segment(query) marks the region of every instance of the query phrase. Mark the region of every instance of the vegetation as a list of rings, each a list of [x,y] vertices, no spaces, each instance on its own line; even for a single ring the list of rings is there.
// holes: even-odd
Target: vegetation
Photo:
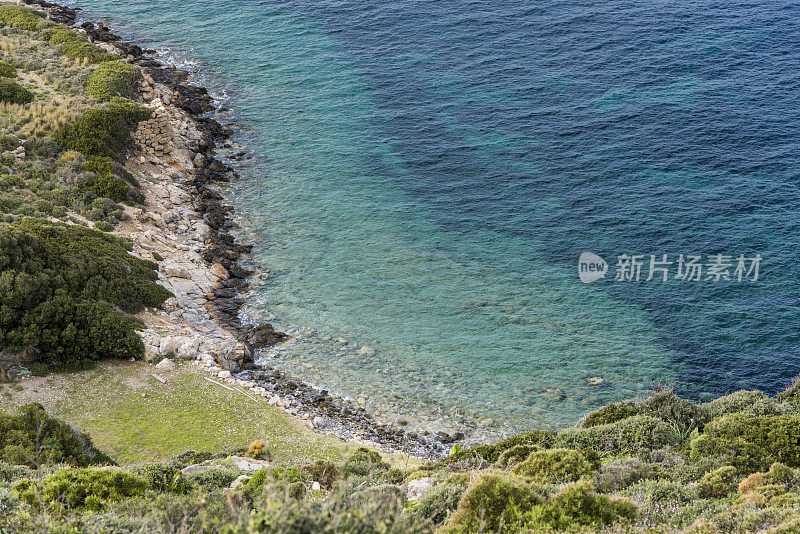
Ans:
[[[41,12],[28,8],[16,6],[5,5],[0,7],[0,20],[6,25],[27,30],[36,30],[43,18],[43,14]]]
[[[140,321],[127,314],[137,312],[146,307],[159,307],[170,294],[156,283],[155,264],[129,256],[124,244],[113,237],[81,227],[47,222],[42,220],[25,219],[11,225],[0,225],[0,308],[3,312],[0,321],[0,345],[11,351],[31,350],[40,361],[44,361],[56,368],[73,368],[82,366],[88,361],[109,357],[131,358],[141,356],[144,347],[136,331],[141,325]]]
[[[130,131],[137,123],[150,117],[152,111],[128,100],[114,98],[111,103],[103,107],[90,109],[84,112],[82,116],[74,122],[63,126],[55,134],[55,139],[64,149],[77,151],[88,157],[95,156],[116,158],[125,153],[130,137]]]
[[[115,97],[132,98],[133,92],[136,80],[139,74],[137,69],[133,66],[127,63],[119,61],[101,63],[88,78],[87,91],[90,95],[102,101],[108,101]]]
[[[93,447],[90,437],[75,430],[62,421],[48,416],[41,404],[30,404],[22,407],[18,415],[0,413],[0,460],[10,464],[28,466],[34,468],[48,464],[63,463],[78,467],[100,464],[113,464],[113,460]]]
[[[17,74],[16,68],[10,63],[6,61],[0,60],[0,77],[7,78],[16,78]]]
[[[128,255],[127,244],[112,237],[83,227],[94,224],[95,229],[110,232],[125,216],[122,204],[134,205],[144,201],[137,179],[119,164],[129,145],[130,133],[139,121],[149,116],[149,111],[124,97],[131,97],[137,69],[96,48],[80,32],[46,21],[38,10],[6,4],[0,7],[0,43],[3,56],[0,69],[0,352],[25,355],[38,375],[53,370],[78,369],[104,357],[140,357],[144,348],[136,332],[143,324],[131,315],[147,307],[160,306],[170,293],[156,284],[156,266]]]
[[[34,100],[34,94],[13,80],[6,78],[0,78],[0,101],[13,104],[28,104]]]
[[[238,471],[221,441],[203,453],[190,452],[163,459],[151,453],[147,463],[120,469],[88,468],[109,458],[97,452],[91,460],[75,444],[89,439],[56,420],[52,432],[63,454],[40,454],[39,462],[14,460],[14,455],[4,455],[0,467],[0,528],[15,531],[80,528],[90,532],[114,531],[159,532],[178,530],[204,532],[397,532],[461,533],[606,532],[792,532],[800,518],[800,469],[775,459],[762,470],[749,472],[744,466],[759,464],[768,456],[790,458],[791,454],[743,449],[757,455],[732,464],[726,450],[700,457],[693,446],[701,436],[716,435],[710,440],[728,443],[722,429],[753,437],[729,421],[753,408],[739,401],[740,392],[708,405],[692,404],[662,392],[635,404],[661,407],[647,416],[639,412],[617,421],[555,432],[530,432],[497,443],[459,450],[438,462],[400,468],[375,450],[359,447],[348,455],[304,461],[295,453],[285,456],[280,451],[286,439],[247,439],[237,454],[273,458],[269,466],[254,473]],[[653,428],[652,418],[665,423],[688,418],[707,422],[688,434],[676,426],[671,446],[662,447],[659,440],[641,440],[642,429]],[[763,396],[764,403],[787,413],[759,420],[764,432],[783,432],[800,409],[797,401]],[[592,440],[581,441],[582,449],[562,445],[574,440],[575,430],[585,431],[610,426],[620,431],[613,448]],[[3,420],[30,421],[14,427],[36,429],[35,419],[53,421],[39,405],[22,410],[39,415],[3,416]],[[124,417],[100,415],[117,436],[137,436]],[[411,501],[404,489],[415,482],[429,485],[418,501]],[[145,414],[174,394],[169,393],[134,411]],[[141,428],[154,428],[164,417],[165,412],[153,414],[153,422],[140,422]],[[28,444],[32,436],[5,432],[19,442]],[[227,391],[226,404],[246,398]],[[191,398],[207,412],[205,397]],[[202,390],[193,383],[186,388],[196,395]],[[200,427],[187,433],[198,436],[204,432]],[[185,423],[169,421],[164,428]],[[207,420],[205,429],[219,425]],[[189,464],[202,466],[182,472]],[[109,374],[97,378],[107,384]],[[72,463],[69,468],[52,462]]]

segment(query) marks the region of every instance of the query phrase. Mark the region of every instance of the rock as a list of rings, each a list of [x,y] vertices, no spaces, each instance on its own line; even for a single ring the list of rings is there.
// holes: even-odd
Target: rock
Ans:
[[[319,482],[315,481],[312,484],[312,488],[311,486],[312,491],[319,491],[321,490],[321,486]]]
[[[266,348],[286,339],[288,336],[281,332],[276,331],[272,325],[268,323],[263,323],[256,326],[249,326],[244,332],[245,338],[248,344],[254,349]]]
[[[239,456],[231,456],[230,460],[234,467],[243,471],[255,472],[270,466],[270,462],[263,460],[258,460],[251,458],[247,458]]]
[[[216,360],[220,366],[227,370],[234,372],[238,372],[247,361],[252,362],[252,353],[248,354],[243,344],[239,342],[230,341],[222,344],[216,348],[216,351],[212,350],[212,353],[215,352]]]
[[[312,424],[313,422],[313,427],[319,429],[323,429],[327,427],[328,425],[327,421],[324,417],[320,416],[315,416],[313,419]]]
[[[363,355],[369,357],[371,357],[375,355],[375,350],[372,348],[367,346],[363,346],[358,350],[358,354]]]
[[[227,370],[222,370],[224,371],[220,371],[217,376],[220,378],[224,379],[232,377],[231,376],[231,372]]]
[[[236,489],[250,480],[253,477],[251,477],[247,475],[240,475],[238,478],[231,483],[230,487],[231,491]]]
[[[201,342],[201,338],[198,337],[194,338],[190,338],[183,342],[177,349],[176,354],[180,359],[187,359],[185,360],[195,359],[198,355]]]
[[[409,481],[408,483],[406,492],[409,500],[419,501],[427,495],[433,487],[433,478],[429,477]]]
[[[605,383],[605,379],[604,379],[600,377],[591,377],[586,379],[586,381],[589,385],[596,386],[603,385],[601,384]]]
[[[269,399],[268,404],[271,406],[276,406],[280,401],[280,397],[276,395]]]
[[[168,372],[173,371],[177,368],[176,364],[173,359],[167,358],[163,358],[155,367],[160,370]]]
[[[545,386],[540,389],[538,393],[544,394],[549,397],[557,401],[565,400],[566,396],[560,388],[552,386]]]
[[[204,472],[212,470],[219,470],[226,469],[226,467],[222,465],[208,464],[192,464],[180,470],[183,475],[189,475],[197,473]]]

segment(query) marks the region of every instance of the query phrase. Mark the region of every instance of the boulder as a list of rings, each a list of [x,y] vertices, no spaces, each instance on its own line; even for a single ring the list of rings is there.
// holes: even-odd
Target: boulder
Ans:
[[[268,347],[286,339],[288,336],[284,333],[276,331],[272,325],[268,323],[262,323],[256,326],[248,326],[244,332],[246,342],[253,349],[258,349]]]
[[[168,372],[173,371],[177,368],[176,362],[169,358],[165,358],[159,362],[155,367],[159,370]]]

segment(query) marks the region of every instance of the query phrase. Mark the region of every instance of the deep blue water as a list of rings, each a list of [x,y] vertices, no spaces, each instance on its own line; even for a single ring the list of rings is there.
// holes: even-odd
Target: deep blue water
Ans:
[[[490,429],[570,424],[591,406],[644,393],[655,383],[669,383],[698,400],[744,387],[776,392],[800,369],[800,191],[800,4],[787,2],[530,2],[508,1],[397,2],[217,1],[179,2],[88,0],[79,2],[91,16],[105,16],[151,46],[203,63],[200,80],[225,96],[244,128],[237,138],[255,153],[230,193],[256,244],[253,261],[267,272],[250,301],[251,315],[267,318],[297,334],[297,341],[269,358],[310,381],[372,404],[378,411],[419,413],[425,426],[462,418]],[[579,282],[576,259],[584,250],[598,253],[613,265],[620,254],[763,255],[759,281]],[[607,380],[599,387],[585,383],[593,375]],[[561,388],[563,401],[546,388]]]

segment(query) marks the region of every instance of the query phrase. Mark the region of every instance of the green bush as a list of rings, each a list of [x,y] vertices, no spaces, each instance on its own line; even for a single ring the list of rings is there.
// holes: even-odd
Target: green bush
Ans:
[[[677,444],[680,440],[671,424],[661,419],[645,415],[638,415],[612,423],[585,428],[566,429],[558,434],[555,439],[555,446],[576,449],[590,449],[600,452],[606,452],[617,453],[659,449],[669,445]]]
[[[736,468],[732,466],[724,466],[705,474],[698,483],[696,489],[697,495],[701,498],[720,498],[728,495],[736,490],[738,481]]]
[[[576,481],[583,476],[592,474],[595,468],[579,451],[568,449],[550,449],[532,452],[526,460],[512,469],[512,473],[529,477],[536,482],[549,484]]]
[[[108,503],[144,494],[148,484],[142,479],[119,469],[61,470],[41,480],[23,479],[13,485],[22,500],[37,510],[44,506],[63,506],[70,509],[79,509],[100,510]]]
[[[518,508],[515,513],[516,519],[507,531],[512,532],[572,531],[589,527],[607,526],[621,520],[631,521],[636,517],[637,509],[628,499],[612,498],[594,493],[590,484],[584,480],[565,487],[548,502],[536,505],[527,510]]]
[[[771,399],[767,395],[759,391],[753,391],[741,390],[725,396],[717,398],[700,406],[708,420],[710,420],[718,418],[728,414],[747,411],[751,406],[766,399]]]
[[[508,468],[520,463],[527,459],[532,452],[539,450],[539,446],[527,444],[518,445],[506,450],[501,453],[495,465],[501,468]]]
[[[0,20],[6,25],[33,31],[37,29],[37,26],[44,16],[41,12],[28,8],[17,6],[7,6],[0,6]]]
[[[464,485],[447,483],[434,488],[419,501],[416,512],[420,517],[434,525],[441,525],[448,517],[458,506],[460,500],[466,489]]]
[[[602,493],[607,493],[621,490],[634,484],[643,479],[657,479],[669,476],[661,466],[657,464],[652,464],[644,462],[637,458],[628,458],[613,461],[603,465],[593,479],[595,487]]]
[[[98,197],[129,204],[140,203],[144,201],[144,195],[135,187],[139,184],[127,170],[109,157],[93,156],[83,165],[82,170],[95,174],[94,178],[78,185],[81,189],[90,190]],[[106,210],[101,218],[106,218],[113,210]],[[115,206],[114,211],[120,207]]]
[[[138,69],[127,63],[120,61],[109,61],[100,64],[90,75],[87,82],[87,90],[88,94],[102,101],[107,101],[114,97],[132,98],[136,81],[139,72]]]
[[[586,416],[579,422],[578,427],[585,428],[612,423],[622,420],[637,414],[638,411],[634,403],[627,401],[615,403],[604,406],[591,413]]]
[[[0,60],[0,77],[7,78],[15,78],[17,75],[16,68],[10,63],[6,61]]]
[[[62,421],[48,416],[41,404],[28,404],[21,408],[18,416],[0,412],[0,460],[15,465],[23,465],[35,468],[45,464],[64,463],[77,467],[104,464],[114,464],[113,460],[95,448],[88,436],[77,431]]]
[[[135,331],[143,326],[138,319],[120,312],[135,313],[146,307],[159,307],[172,294],[157,284],[156,264],[130,256],[116,238],[85,228],[38,220],[27,219],[10,226],[0,226],[0,346],[15,352],[31,347],[37,348],[39,360],[50,362],[55,368],[74,368],[92,360],[109,357],[127,358],[141,356],[144,346]]]
[[[343,467],[343,476],[346,478],[350,476],[368,476],[373,470],[381,472],[388,470],[389,465],[384,462],[380,454],[364,447],[360,447],[347,459]]]
[[[537,445],[545,448],[551,445],[556,434],[554,431],[542,430],[535,431],[518,434],[493,444],[479,445],[475,447],[463,449],[451,455],[442,462],[447,463],[454,463],[462,460],[474,458],[481,458],[490,463],[496,463],[502,453],[519,445]]]
[[[539,490],[519,479],[503,475],[485,474],[468,488],[461,499],[457,509],[443,529],[443,534],[468,534],[478,532],[498,532],[501,524],[510,524],[520,512],[530,510],[533,506],[544,503],[544,498]]]
[[[190,483],[201,487],[207,490],[225,488],[229,487],[233,481],[237,479],[240,473],[232,469],[221,468],[219,469],[211,469],[202,471],[186,476],[186,480]]]
[[[335,464],[329,461],[323,460],[318,460],[313,463],[305,466],[303,468],[310,476],[312,480],[318,482],[323,488],[330,489],[339,476],[339,471]]]
[[[87,59],[91,63],[100,63],[117,59],[118,56],[107,53],[98,47],[89,42],[85,37],[74,31],[62,26],[52,28],[48,28],[42,34],[47,37],[51,45],[60,45],[62,54],[73,60],[78,59]]]
[[[58,27],[48,29],[46,34],[51,45],[58,45],[66,43],[83,42],[88,42],[86,38],[75,31],[74,31],[63,26],[56,26]]]
[[[0,78],[0,101],[15,104],[28,104],[34,100],[34,94],[11,79],[5,78]]]
[[[75,150],[87,156],[100,156],[112,158],[121,158],[130,139],[130,132],[137,123],[150,117],[152,111],[133,102],[122,99],[113,99],[110,104],[100,108],[96,108],[85,111],[77,121],[62,127],[56,132],[55,138],[64,150]]]
[[[186,477],[183,476],[180,470],[175,467],[170,465],[152,464],[139,469],[138,474],[146,483],[151,490],[162,493],[168,493],[183,494],[187,492],[189,488],[189,483]]]
[[[704,457],[719,457],[738,469],[739,473],[748,473],[765,470],[774,462],[781,462],[791,467],[800,467],[800,416],[773,415],[750,417],[737,413],[733,413],[717,419],[706,425],[704,433],[691,441],[691,456],[694,460]]]
[[[638,403],[637,408],[640,414],[647,415],[667,421],[676,423],[686,429],[692,429],[702,425],[705,421],[705,416],[704,412],[700,406],[680,398],[671,390],[661,391]]]

